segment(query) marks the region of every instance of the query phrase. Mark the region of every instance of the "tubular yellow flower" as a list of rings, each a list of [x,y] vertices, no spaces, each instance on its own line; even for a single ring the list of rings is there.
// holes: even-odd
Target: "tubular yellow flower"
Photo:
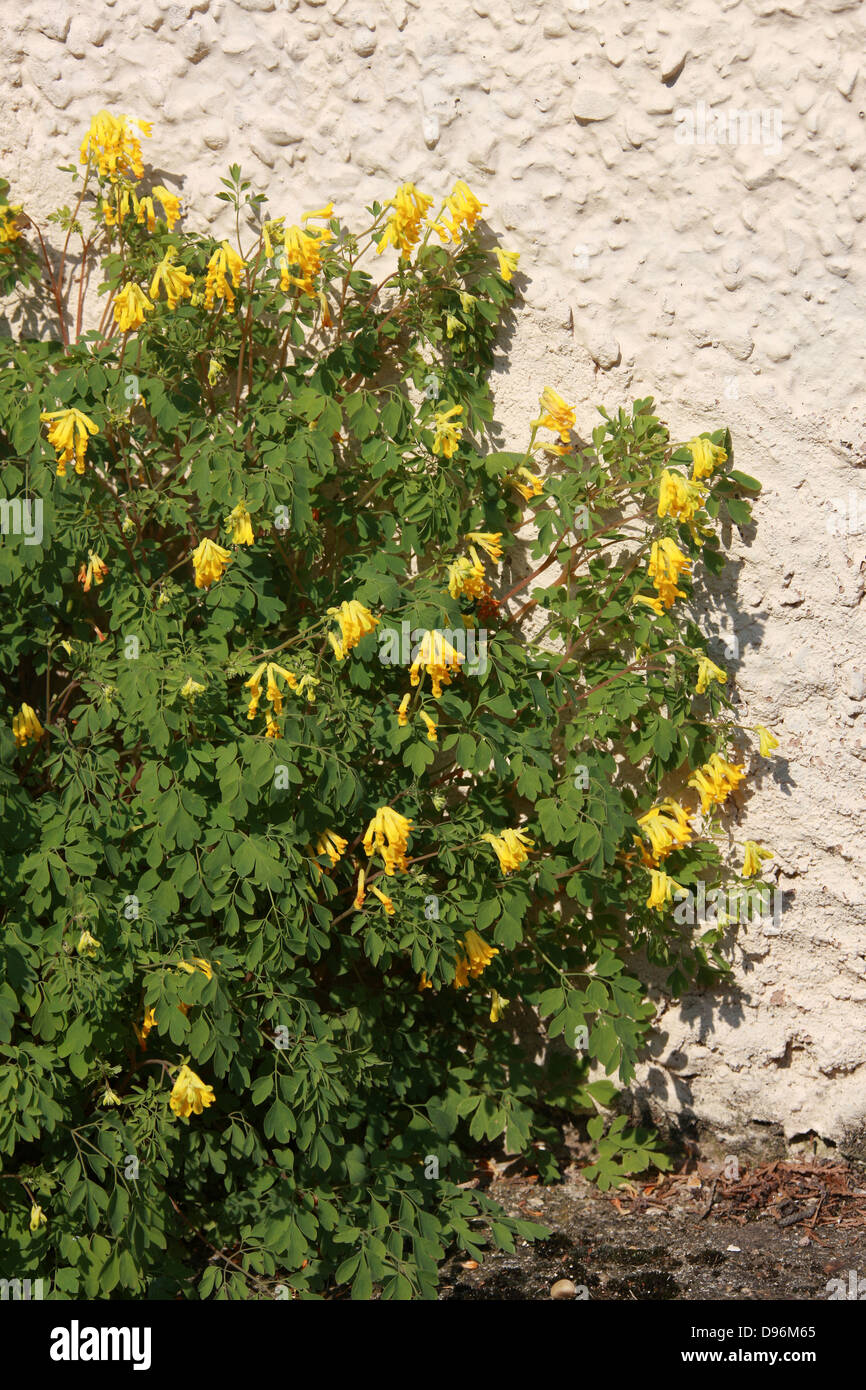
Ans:
[[[675,803],[669,801],[658,807],[653,807],[637,820],[643,832],[650,841],[653,855],[658,861],[674,849],[687,845],[692,837],[688,813]]]
[[[476,554],[474,561],[466,557],[459,557],[449,565],[448,574],[449,578],[448,589],[450,596],[456,599],[465,594],[469,598],[475,599],[483,596],[485,585],[485,571]]]
[[[243,272],[246,263],[226,240],[213,254],[208,262],[205,289],[204,307],[212,310],[216,296],[224,299],[227,311],[233,311],[235,304],[235,295],[228,276],[233,278],[235,290],[240,286]]]
[[[502,247],[493,248],[499,264],[499,271],[501,278],[507,282],[510,282],[517,268],[520,257],[519,253],[505,251]]]
[[[180,695],[192,702],[200,694],[204,692],[205,686],[192,678],[188,677],[181,688]]]
[[[394,197],[387,202],[386,206],[394,210],[386,225],[377,247],[378,255],[389,245],[393,245],[400,253],[401,259],[408,258],[420,235],[421,222],[433,201],[431,197],[419,191],[412,182],[407,182],[398,188]]]
[[[320,855],[327,855],[333,868],[337,865],[346,848],[348,841],[331,830],[327,830],[318,836],[316,847],[316,852]]]
[[[158,200],[163,208],[166,223],[169,231],[172,231],[180,215],[180,198],[161,185],[156,185],[153,189],[153,194]]]
[[[31,1209],[29,1224],[29,1229],[31,1233],[36,1233],[41,1226],[47,1225],[47,1218],[41,1206],[33,1201]]]
[[[697,511],[702,507],[707,495],[706,491],[695,482],[684,478],[679,474],[664,470],[660,478],[659,499],[657,513],[660,518],[670,515],[685,523],[691,522]]]
[[[685,597],[685,594],[676,587],[681,573],[690,573],[691,563],[671,538],[666,537],[652,543],[648,573],[659,595],[660,602],[669,609],[677,597]]]
[[[403,697],[398,708],[398,726],[403,727],[407,726],[409,722],[408,713],[408,707],[411,700],[411,693],[406,693]]]
[[[123,333],[135,330],[144,323],[146,314],[152,311],[154,307],[141,288],[133,283],[128,283],[116,296],[114,307],[114,319]]]
[[[226,529],[231,533],[231,539],[234,544],[252,545],[255,541],[251,523],[250,514],[247,509],[244,500],[240,500],[230,513],[226,521]]]
[[[709,683],[713,680],[723,684],[727,681],[727,672],[715,664],[707,656],[703,656],[699,659],[698,674],[695,689],[698,694],[704,693],[708,687]]]
[[[519,466],[510,477],[512,484],[526,501],[532,500],[532,498],[543,494],[543,484],[541,478],[531,472],[525,466]]]
[[[343,660],[348,653],[359,644],[363,637],[374,631],[380,620],[368,609],[356,600],[343,601],[338,607],[329,607],[327,613],[331,616],[335,617],[340,626],[341,634],[339,640],[334,633],[329,635],[329,640],[338,660]]]
[[[486,204],[480,202],[463,180],[457,180],[451,193],[445,200],[446,211],[450,214],[450,222],[436,223],[436,229],[445,241],[450,234],[452,242],[460,242],[463,228],[472,229]]]
[[[693,479],[698,480],[711,475],[717,465],[724,463],[727,459],[727,454],[724,448],[713,444],[707,439],[700,437],[696,437],[688,441],[687,446],[692,454],[693,462],[692,475]]]
[[[660,598],[646,595],[636,595],[632,602],[643,604],[651,608],[658,616],[663,616],[666,610]]]
[[[495,851],[503,873],[507,874],[521,867],[528,859],[528,850],[534,847],[534,842],[525,831],[518,829],[505,829],[498,835],[486,831],[481,838],[490,843]]]
[[[442,686],[451,684],[451,673],[459,674],[461,662],[465,661],[465,656],[456,650],[444,637],[442,633],[436,630],[426,630],[423,636],[416,657],[409,669],[411,685],[418,686],[422,668],[431,676],[433,697],[437,699],[441,698]]]
[[[385,876],[393,876],[396,868],[407,870],[406,854],[412,821],[386,805],[379,808],[370,822],[364,837],[363,846],[369,858],[376,852],[381,854],[385,867]]]
[[[57,452],[57,465],[56,472],[58,476],[65,476],[67,464],[75,458],[75,470],[80,476],[85,470],[85,459],[89,436],[99,433],[98,427],[86,414],[78,409],[70,407],[62,410],[40,413],[40,420],[44,422],[53,422],[48,432],[48,441]]]
[[[283,253],[281,257],[280,287],[285,294],[292,284],[310,296],[315,293],[314,281],[321,269],[323,248],[333,236],[329,228],[311,229],[292,226],[283,233]],[[322,215],[325,211],[306,213],[306,218]],[[293,266],[297,273],[290,273]]]
[[[93,958],[101,947],[101,943],[87,930],[83,930],[80,935],[76,949],[78,954]]]
[[[230,552],[209,538],[205,538],[198,545],[192,555],[196,588],[207,589],[213,583],[219,580],[232,559]]]
[[[499,1022],[510,1001],[493,989],[491,992],[491,1006],[489,1016],[490,1022]]]
[[[115,1092],[112,1089],[108,1083],[106,1083],[100,1103],[103,1107],[118,1106],[121,1104],[121,1097]]]
[[[712,755],[706,764],[694,772],[687,784],[699,791],[701,799],[701,809],[705,813],[714,805],[721,805],[745,777],[744,766],[732,764],[716,753]]]
[[[681,890],[682,886],[664,872],[654,868],[649,870],[651,878],[651,889],[650,894],[645,906],[661,910],[669,902],[675,889]]]
[[[470,929],[466,933],[459,949],[454,983],[457,988],[466,987],[470,978],[477,978],[499,951],[484,941],[476,931]]]
[[[191,298],[194,277],[187,272],[185,266],[174,264],[177,254],[177,248],[171,246],[157,266],[149,288],[150,299],[157,300],[160,287],[164,290],[169,309],[175,310],[179,302],[186,298]]]
[[[742,870],[743,877],[751,877],[761,872],[761,860],[773,858],[774,852],[759,845],[751,840],[745,840],[744,845],[744,860]]]
[[[540,398],[540,403],[542,414],[538,419],[531,422],[533,427],[540,427],[549,428],[559,433],[560,440],[568,443],[570,431],[574,428],[576,413],[555,390],[549,387],[545,387]]]
[[[87,564],[82,563],[77,577],[78,582],[82,584],[84,592],[88,592],[94,584],[98,586],[102,584],[109,571],[108,565],[94,552],[89,551]]]
[[[779,742],[771,732],[763,726],[759,724],[754,727],[759,736],[759,752],[762,757],[767,757],[771,756],[773,750],[779,746]]]
[[[502,533],[498,533],[475,531],[466,532],[465,539],[481,547],[492,561],[498,563],[502,557]]]
[[[148,1037],[150,1032],[156,1025],[155,1009],[151,1007],[146,1010],[142,1023],[140,1027],[134,1023],[132,1025],[139,1043],[143,1050],[146,1050]]]
[[[110,178],[113,183],[121,176],[136,181],[144,175],[140,141],[129,126],[134,119],[124,115],[113,116],[103,108],[93,117],[80,149],[80,163],[94,162],[101,176]],[[137,119],[134,124],[148,138],[151,132],[151,123]]]
[[[434,744],[438,742],[437,733],[437,722],[429,715],[424,710],[418,712],[420,718],[427,728],[427,739]]]
[[[371,885],[370,890],[380,901],[384,907],[387,915],[393,915],[395,910],[393,903],[390,897],[379,890],[375,885]]]
[[[363,907],[365,899],[365,885],[366,877],[364,868],[360,868],[359,870],[355,896],[353,905],[355,909],[360,911]]]
[[[30,739],[37,741],[45,735],[45,731],[40,722],[34,709],[28,704],[22,703],[19,713],[13,717],[12,726],[16,747],[25,747]]]
[[[172,1111],[177,1118],[188,1119],[191,1114],[200,1115],[204,1109],[215,1102],[215,1095],[213,1089],[202,1081],[200,1077],[185,1064],[181,1069],[172,1089],[169,1102]]]
[[[433,452],[450,459],[455,453],[462,435],[463,428],[459,421],[455,421],[452,417],[462,414],[463,409],[462,405],[456,405],[444,412],[435,411],[435,432],[433,444]]]

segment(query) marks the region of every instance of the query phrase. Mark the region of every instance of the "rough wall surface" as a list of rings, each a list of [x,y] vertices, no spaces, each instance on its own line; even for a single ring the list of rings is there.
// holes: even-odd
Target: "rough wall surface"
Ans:
[[[289,219],[331,197],[350,213],[409,178],[439,196],[461,175],[489,206],[488,221],[521,256],[526,279],[517,328],[496,380],[503,441],[516,448],[544,383],[578,404],[578,430],[589,433],[595,409],[651,393],[677,437],[730,423],[740,468],[765,480],[754,539],[733,537],[737,579],[720,588],[711,618],[720,656],[735,669],[746,717],[775,729],[785,756],[764,765],[732,828],[775,848],[785,909],[777,925],[739,929],[736,992],[690,997],[661,1013],[659,1042],[636,1087],[657,1115],[687,1114],[736,1150],[770,1130],[789,1139],[812,1133],[854,1152],[866,1149],[866,936],[864,932],[864,828],[866,824],[866,602],[866,411],[863,404],[866,75],[863,9],[857,0],[688,0],[677,3],[575,0],[427,0],[70,0],[7,0],[0,11],[3,63],[0,85],[0,171],[12,180],[14,197],[39,215],[67,196],[56,165],[71,162],[91,114],[102,106],[155,120],[146,158],[195,208],[195,222],[218,217],[217,179],[235,159]]]

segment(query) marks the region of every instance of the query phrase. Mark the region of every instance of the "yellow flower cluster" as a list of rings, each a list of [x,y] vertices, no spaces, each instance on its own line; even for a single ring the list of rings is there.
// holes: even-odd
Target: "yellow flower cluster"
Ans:
[[[161,185],[155,185],[150,194],[139,197],[133,189],[127,188],[113,190],[112,201],[103,201],[102,210],[103,219],[107,227],[121,226],[132,209],[137,224],[145,225],[149,233],[153,233],[158,219],[154,205],[154,198],[162,205],[163,217],[169,231],[173,230],[180,215],[180,198]]]
[[[406,854],[412,821],[386,805],[378,809],[368,826],[362,843],[369,858],[375,853],[381,854],[386,876],[393,876],[396,868],[407,870]]]
[[[75,459],[75,470],[80,476],[85,470],[85,459],[89,436],[99,433],[98,427],[85,413],[73,407],[51,412],[42,412],[39,419],[43,422],[53,422],[48,432],[48,440],[57,453],[56,476],[65,476],[68,463]]]
[[[3,203],[0,206],[0,253],[20,238],[21,232],[17,219],[22,210],[21,205],[11,205]]]
[[[463,428],[461,423],[453,418],[462,414],[463,409],[462,405],[455,405],[445,412],[436,411],[434,415],[435,431],[433,445],[433,452],[448,459],[452,458],[456,451],[463,433]]]
[[[721,805],[730,793],[744,780],[745,772],[743,765],[732,764],[716,752],[701,769],[695,771],[687,784],[699,791],[701,799],[701,809],[705,813],[714,805]]]
[[[348,841],[332,830],[327,830],[318,837],[316,845],[316,854],[325,855],[329,858],[332,868],[337,865],[347,846]]]
[[[226,521],[226,529],[230,532],[232,543],[237,544],[252,545],[254,541],[254,535],[251,522],[250,514],[243,499],[231,510]]]
[[[685,523],[692,521],[697,511],[703,506],[707,493],[697,482],[683,478],[680,474],[665,469],[661,475],[658,507],[657,512],[660,518],[670,515]]]
[[[544,387],[540,399],[542,414],[538,419],[531,422],[533,428],[544,427],[556,431],[563,443],[567,443],[576,420],[576,413],[552,387]]]
[[[419,191],[413,183],[407,182],[399,187],[394,197],[387,202],[386,206],[392,208],[393,212],[378,243],[377,253],[381,254],[387,246],[392,245],[399,250],[401,258],[407,258],[420,237],[422,219],[433,202],[431,197]]]
[[[44,737],[45,732],[33,708],[27,703],[22,703],[19,713],[13,717],[12,725],[15,743],[16,747],[25,747],[30,739],[37,741]]]
[[[457,180],[451,194],[445,200],[445,209],[450,216],[450,222],[441,218],[432,224],[444,242],[450,238],[455,244],[460,241],[464,227],[468,230],[472,230],[483,209],[488,205],[479,201],[463,180]]]
[[[98,586],[102,584],[109,571],[108,565],[94,552],[89,551],[87,564],[82,563],[77,578],[85,593],[89,591],[94,584]]]
[[[185,266],[175,264],[177,249],[171,246],[157,267],[151,282],[149,292],[152,299],[156,300],[160,287],[164,290],[169,309],[173,311],[181,300],[191,297],[194,278],[186,270]]]
[[[333,203],[328,203],[325,207],[307,212],[302,217],[303,226],[294,225],[283,231],[283,218],[264,225],[265,254],[271,259],[275,253],[270,231],[278,229],[282,237],[282,252],[280,256],[280,287],[285,294],[292,285],[311,296],[317,291],[314,282],[321,269],[324,247],[334,238],[329,226],[312,229],[306,225],[309,221],[319,219],[330,219],[333,213]]]
[[[499,951],[486,943],[474,929],[469,929],[464,936],[461,946],[458,950],[454,983],[456,988],[466,987],[471,979],[477,978]]]
[[[690,824],[691,814],[677,802],[667,797],[659,806],[653,807],[645,814],[638,818],[638,823],[649,840],[655,861],[660,860],[673,850],[689,844],[693,834]]]
[[[262,693],[262,677],[266,678],[266,699],[272,707],[267,717],[266,737],[271,738],[279,736],[279,727],[276,722],[276,717],[282,712],[284,695],[278,684],[278,678],[283,679],[291,690],[298,693],[302,684],[291,671],[275,663],[260,663],[244,687],[250,690],[250,699],[247,715],[248,720],[253,720],[256,716]]]
[[[657,591],[657,597],[642,595],[636,596],[635,601],[645,604],[659,614],[670,608],[678,597],[687,596],[676,587],[681,573],[690,573],[692,563],[671,538],[665,537],[653,542],[648,567],[648,574]]]
[[[687,446],[691,452],[693,461],[692,476],[695,481],[711,475],[717,465],[724,463],[727,459],[727,452],[720,446],[715,445],[703,437],[695,437],[688,442]]]
[[[175,1116],[181,1119],[188,1119],[191,1114],[200,1115],[203,1110],[215,1102],[215,1092],[185,1063],[181,1068],[171,1092],[169,1101],[170,1107]]]
[[[498,835],[488,832],[484,833],[481,838],[490,843],[495,851],[503,873],[507,874],[519,868],[528,858],[528,850],[534,847],[534,842],[524,830],[507,828]]]
[[[460,673],[460,663],[465,661],[465,656],[457,651],[444,637],[442,633],[435,630],[426,630],[422,638],[417,656],[410,666],[410,681],[413,687],[419,685],[422,669],[431,677],[433,697],[437,699],[441,698],[442,686],[451,684],[451,675]]]
[[[137,329],[145,320],[146,314],[152,311],[154,306],[139,286],[129,282],[116,296],[113,310],[114,318],[123,334]]]
[[[213,583],[219,580],[232,559],[230,552],[209,538],[205,538],[197,546],[191,557],[194,570],[196,588],[207,589]]]
[[[152,123],[121,115],[113,116],[103,108],[93,117],[80,149],[80,163],[94,162],[101,176],[115,182],[120,178],[139,179],[144,175],[141,146],[138,138],[131,128],[133,123],[147,138],[151,135]]]
[[[233,311],[235,304],[234,290],[241,285],[242,273],[246,263],[227,241],[224,241],[211,257],[208,263],[206,276],[204,305],[206,309],[212,309],[216,297],[222,298],[228,311]],[[234,289],[230,281],[229,275],[234,282]]]
[[[419,710],[418,715],[427,729],[427,740],[435,744],[438,742],[437,723],[430,715],[423,710]],[[403,728],[409,725],[409,717],[408,708],[412,698],[411,693],[407,693],[403,697],[398,708],[398,725]]]
[[[340,627],[340,638],[333,633],[327,635],[337,660],[342,661],[351,650],[359,644],[363,637],[374,631],[380,620],[372,614],[370,610],[356,600],[343,601],[338,607],[330,607],[327,611],[329,615],[335,617]]]

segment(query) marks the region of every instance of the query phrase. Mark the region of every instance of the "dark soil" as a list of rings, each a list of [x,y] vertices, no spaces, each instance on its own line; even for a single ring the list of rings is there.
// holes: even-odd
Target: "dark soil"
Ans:
[[[849,1270],[866,1277],[866,1173],[840,1162],[781,1162],[746,1169],[736,1181],[728,1181],[720,1168],[698,1163],[676,1174],[636,1180],[617,1192],[602,1194],[572,1170],[563,1182],[545,1188],[526,1178],[478,1180],[509,1214],[538,1222],[552,1231],[546,1239],[519,1243],[514,1253],[493,1253],[480,1265],[458,1254],[442,1267],[440,1300],[547,1300],[556,1281],[569,1279],[577,1289],[566,1296],[596,1300],[672,1300],[813,1301],[829,1299],[834,1278],[850,1285]]]

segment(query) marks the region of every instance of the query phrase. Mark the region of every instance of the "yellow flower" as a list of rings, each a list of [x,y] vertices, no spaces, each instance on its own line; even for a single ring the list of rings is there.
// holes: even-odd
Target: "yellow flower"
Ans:
[[[114,307],[114,319],[123,333],[135,330],[145,321],[145,315],[153,310],[153,305],[138,285],[129,282],[116,296]]]
[[[540,398],[540,405],[543,413],[539,419],[531,422],[533,427],[540,427],[549,428],[558,432],[562,442],[568,442],[570,432],[574,426],[576,418],[575,410],[569,406],[551,387],[545,387]]]
[[[359,644],[363,637],[374,631],[380,620],[368,609],[356,600],[343,601],[338,607],[329,607],[327,613],[336,618],[342,631],[339,640],[334,633],[329,635],[329,640],[338,660],[343,660],[350,650]]]
[[[433,452],[450,459],[455,453],[462,435],[463,427],[459,422],[452,419],[453,416],[462,414],[463,409],[462,405],[456,405],[444,412],[435,411],[435,432],[433,444]]]
[[[146,1010],[141,1026],[133,1023],[133,1028],[142,1049],[146,1050],[147,1046],[147,1040],[150,1032],[156,1025],[155,1010],[151,1007]]]
[[[186,1119],[192,1114],[200,1115],[204,1109],[215,1102],[214,1090],[203,1081],[185,1064],[181,1069],[172,1089],[169,1102],[171,1110],[177,1118]]]
[[[638,823],[651,844],[653,854],[657,860],[662,858],[672,850],[687,845],[692,837],[689,813],[675,802],[668,800],[659,807],[654,807],[638,819]]]
[[[465,539],[479,545],[496,564],[502,559],[502,533],[472,531],[466,534]]]
[[[650,869],[651,883],[650,895],[645,906],[661,910],[669,902],[675,889],[681,890],[681,885],[664,872],[655,868]]]
[[[123,115],[113,116],[103,108],[94,116],[80,149],[80,163],[94,161],[101,176],[110,178],[114,183],[120,176],[136,180],[143,176],[143,166],[140,142],[128,123],[133,119]],[[151,131],[151,123],[138,120],[136,124],[140,132],[149,138]]]
[[[516,270],[520,258],[519,253],[505,251],[504,249],[497,247],[494,249],[499,265],[499,271],[501,278],[507,282],[511,281],[513,275]]]
[[[486,204],[480,202],[463,180],[457,180],[451,193],[445,200],[445,206],[450,216],[450,222],[436,223],[436,230],[443,240],[447,240],[449,234],[453,242],[460,242],[463,226],[468,230],[472,229]]]
[[[706,499],[706,490],[700,487],[698,483],[683,478],[679,474],[664,470],[660,478],[659,499],[657,513],[660,518],[670,515],[685,523],[691,521]]]
[[[408,713],[408,707],[411,700],[411,693],[406,693],[403,697],[398,708],[398,726],[403,727],[407,726],[409,722]]]
[[[103,1094],[100,1104],[105,1107],[114,1106],[119,1106],[121,1103],[121,1098],[111,1087],[107,1082]]]
[[[251,524],[250,516],[243,499],[231,511],[226,521],[226,528],[231,534],[233,544],[253,545],[254,541],[254,536]]]
[[[89,551],[87,564],[82,563],[77,577],[78,582],[82,584],[84,592],[88,592],[94,584],[98,586],[102,584],[109,570],[107,565],[95,552]]]
[[[29,1223],[29,1229],[31,1233],[35,1233],[41,1226],[47,1225],[47,1218],[41,1206],[33,1201],[31,1207],[31,1211]]]
[[[412,821],[386,805],[379,808],[370,822],[364,837],[363,846],[369,858],[375,852],[381,853],[384,863],[386,876],[393,876],[396,868],[407,870],[406,854]]]
[[[688,781],[688,785],[699,791],[701,798],[701,809],[705,813],[714,805],[720,805],[745,777],[744,766],[730,763],[715,752],[702,768],[696,771]]]
[[[211,257],[208,263],[206,279],[204,305],[206,309],[211,309],[217,296],[223,299],[228,310],[233,311],[235,304],[235,296],[228,276],[232,277],[235,289],[241,285],[242,272],[246,263],[228,242],[224,241]]]
[[[498,836],[486,831],[481,838],[490,843],[497,855],[503,873],[507,874],[521,867],[528,859],[528,849],[534,848],[534,842],[525,831],[517,829],[505,829]]]
[[[773,851],[762,847],[752,840],[745,840],[744,845],[744,860],[742,871],[743,877],[751,877],[761,872],[761,860],[773,858]]]
[[[483,596],[485,585],[485,573],[483,565],[476,557],[474,561],[466,557],[459,557],[449,565],[448,574],[449,578],[448,589],[450,596],[456,599],[465,594],[469,598],[475,599]]]
[[[532,473],[525,466],[519,466],[512,475],[508,475],[512,484],[526,501],[530,501],[533,497],[543,495],[543,484],[540,477]]]
[[[659,616],[663,616],[666,610],[660,598],[646,595],[636,595],[632,602],[644,604],[649,607]]]
[[[685,594],[676,587],[681,573],[690,573],[691,562],[683,553],[672,539],[666,537],[652,543],[648,574],[657,590],[661,602],[666,608],[670,608],[677,597],[685,597]]]
[[[756,725],[755,730],[759,735],[759,752],[762,757],[767,757],[771,756],[773,750],[779,746],[779,742],[771,732],[762,725]]]
[[[85,458],[89,435],[96,435],[99,431],[95,423],[85,414],[76,408],[67,408],[57,411],[40,413],[40,420],[53,422],[48,433],[48,441],[57,452],[57,476],[65,476],[67,463],[75,459],[75,470],[79,475],[85,472]]]
[[[317,838],[316,852],[320,855],[328,855],[332,868],[336,866],[346,848],[348,841],[331,830],[327,830]]]
[[[431,197],[419,191],[410,181],[398,187],[394,198],[387,201],[386,206],[394,209],[393,213],[386,225],[377,247],[377,255],[381,253],[389,244],[399,250],[401,258],[407,258],[420,236],[421,221],[433,201]]]
[[[498,948],[492,947],[485,942],[475,930],[471,929],[464,935],[459,952],[454,984],[458,988],[464,987],[470,978],[476,978],[480,975],[496,954],[499,954]]]
[[[0,250],[3,250],[19,239],[21,234],[21,230],[16,219],[22,210],[22,205],[11,205],[3,203],[0,207]]]
[[[33,708],[28,704],[22,703],[19,713],[13,717],[12,726],[16,747],[25,747],[30,739],[37,741],[43,737],[45,732]]]
[[[425,670],[431,677],[433,697],[437,699],[441,698],[442,686],[451,684],[451,672],[459,675],[461,662],[465,661],[465,656],[457,651],[444,637],[441,632],[434,630],[426,630],[423,636],[415,659],[410,666],[410,681],[413,686],[419,685],[421,669]]]
[[[101,948],[101,943],[87,930],[83,930],[80,935],[76,948],[78,955],[84,955],[90,958],[94,958],[97,952]]]
[[[181,688],[180,694],[191,701],[195,699],[199,694],[203,693],[205,689],[204,685],[194,680],[192,677],[188,677]]]
[[[380,901],[384,907],[387,915],[393,915],[395,910],[391,898],[387,895],[382,893],[375,885],[371,885],[371,891]]]
[[[290,689],[296,692],[301,688],[295,674],[276,663],[261,663],[244,686],[251,691],[247,716],[249,720],[255,719],[262,692],[262,676],[266,675],[267,686],[266,697],[273,707],[268,719],[267,737],[278,737],[279,730],[273,719],[273,714],[281,714],[283,703],[283,694],[277,682],[278,676],[286,681]]]
[[[353,905],[355,909],[360,911],[363,907],[365,899],[365,871],[362,867],[359,871],[355,897]]]
[[[419,711],[420,718],[427,728],[427,738],[429,742],[437,743],[437,723],[424,710]]]
[[[695,437],[688,442],[687,446],[691,452],[693,460],[692,477],[697,480],[710,476],[717,465],[725,462],[727,458],[727,453],[722,447],[714,444],[702,437]]]
[[[198,545],[192,555],[196,588],[205,589],[221,578],[232,557],[230,552],[209,538],[205,538]]]
[[[328,241],[332,240],[332,233],[328,227],[313,229],[306,227],[292,226],[284,231],[280,228],[283,238],[283,253],[281,257],[281,268],[280,285],[285,294],[292,284],[311,296],[315,293],[314,281],[321,268],[323,250]],[[302,221],[330,217],[334,205],[328,204],[325,208],[314,210],[303,215]],[[273,247],[268,234],[265,247],[266,254],[272,257]],[[291,267],[295,267],[297,274],[290,273]],[[326,308],[323,304],[323,315]]]
[[[191,288],[194,283],[194,277],[187,272],[185,266],[174,264],[178,249],[172,246],[168,248],[163,259],[157,266],[149,288],[150,299],[156,300],[161,286],[164,290],[169,309],[173,311],[181,300],[191,297]]]
[[[491,1006],[489,1016],[490,1022],[498,1022],[502,1016],[510,1001],[493,989],[491,992]]]
[[[180,198],[159,184],[153,187],[153,194],[162,205],[168,230],[172,231],[180,214]]]
[[[712,680],[722,683],[727,682],[727,672],[715,664],[707,656],[703,656],[699,659],[698,670],[698,675],[695,689],[698,694],[704,693]]]

